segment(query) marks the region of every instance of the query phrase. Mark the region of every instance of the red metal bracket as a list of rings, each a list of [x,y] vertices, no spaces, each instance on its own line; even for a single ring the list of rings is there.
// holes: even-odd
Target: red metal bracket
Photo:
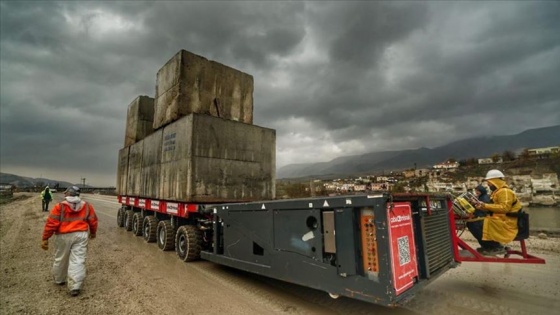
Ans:
[[[545,264],[545,260],[541,258],[528,254],[525,242],[525,240],[519,240],[521,247],[521,251],[506,248],[507,250],[503,257],[495,257],[483,256],[456,235],[454,235],[454,248],[455,260],[458,262],[487,262],[510,263],[544,264]],[[510,256],[520,256],[520,258],[513,258]]]

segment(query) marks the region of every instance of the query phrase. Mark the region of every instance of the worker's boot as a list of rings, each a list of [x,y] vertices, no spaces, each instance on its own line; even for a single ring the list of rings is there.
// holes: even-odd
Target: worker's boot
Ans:
[[[70,291],[70,295],[74,297],[75,296],[79,295],[80,294],[80,290],[78,289],[74,290],[72,290]]]
[[[498,247],[494,248],[482,249],[481,254],[487,256],[493,256],[506,254],[506,251],[504,247]]]

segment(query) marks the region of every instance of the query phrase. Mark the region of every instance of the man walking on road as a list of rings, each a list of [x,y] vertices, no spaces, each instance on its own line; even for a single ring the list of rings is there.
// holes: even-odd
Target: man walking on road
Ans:
[[[52,194],[48,185],[47,185],[43,191],[41,192],[42,202],[42,211],[44,212],[48,212],[48,206],[50,202],[53,198],[52,199]]]
[[[54,278],[56,284],[61,285],[68,284],[68,288],[71,296],[77,296],[80,292],[81,287],[86,275],[85,261],[87,253],[88,239],[88,229],[89,231],[89,239],[95,239],[98,225],[98,220],[96,214],[92,205],[80,199],[80,189],[76,186],[71,186],[64,192],[65,196],[65,201],[59,203],[54,206],[47,219],[44,229],[41,246],[44,250],[48,250],[48,239],[54,234],[56,234],[55,243],[55,253],[54,262],[52,270]]]

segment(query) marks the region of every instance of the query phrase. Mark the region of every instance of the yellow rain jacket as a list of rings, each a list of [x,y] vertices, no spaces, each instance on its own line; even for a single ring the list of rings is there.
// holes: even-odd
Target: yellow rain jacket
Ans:
[[[514,240],[518,232],[517,223],[517,217],[506,216],[507,212],[516,213],[522,208],[521,202],[517,198],[515,194],[507,185],[504,180],[497,178],[493,179],[489,179],[488,182],[497,187],[496,190],[492,192],[491,197],[492,203],[487,204],[485,203],[482,208],[484,210],[491,211],[493,215],[484,217],[483,232],[482,239],[494,241],[502,243],[508,243]]]

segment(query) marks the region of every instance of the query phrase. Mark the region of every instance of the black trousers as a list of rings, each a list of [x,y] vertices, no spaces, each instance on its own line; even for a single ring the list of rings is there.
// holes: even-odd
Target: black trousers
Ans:
[[[502,246],[499,242],[482,240],[483,230],[483,220],[472,222],[467,222],[467,226],[472,235],[473,235],[481,246],[482,248],[486,249],[501,248]]]
[[[42,211],[49,211],[48,206],[51,200],[42,200]]]

